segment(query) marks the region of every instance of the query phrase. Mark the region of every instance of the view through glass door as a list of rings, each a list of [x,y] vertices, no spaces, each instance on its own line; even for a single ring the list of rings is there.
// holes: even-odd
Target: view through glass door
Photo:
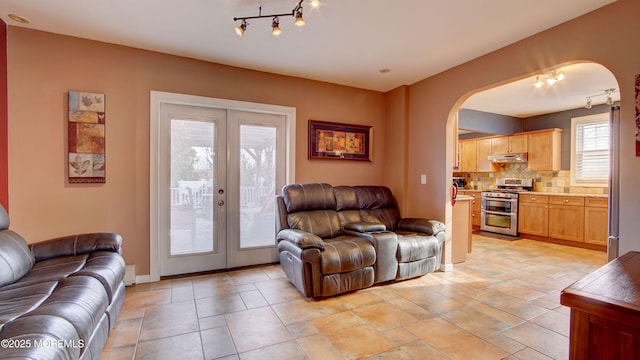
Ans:
[[[275,195],[285,182],[285,116],[254,112],[172,104],[161,104],[159,185],[160,203],[159,235],[160,249],[160,275],[164,276],[273,262],[277,261],[275,234]]]
[[[160,173],[160,237],[161,275],[171,275],[227,268],[226,242],[226,216],[224,208],[226,185],[226,136],[227,110],[171,104],[163,104],[161,108],[161,129],[160,148],[161,152]]]

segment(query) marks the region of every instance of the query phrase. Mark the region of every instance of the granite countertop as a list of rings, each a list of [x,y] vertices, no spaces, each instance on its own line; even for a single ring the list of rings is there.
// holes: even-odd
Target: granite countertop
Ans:
[[[593,194],[571,193],[564,193],[542,192],[537,192],[533,191],[531,192],[527,192],[527,194],[537,195],[556,196],[578,197],[591,197],[604,198],[608,198],[608,194]]]
[[[589,197],[604,198],[608,198],[608,194],[594,194],[572,193],[564,193],[546,192],[542,192],[533,191],[529,192],[526,192],[526,194],[539,195],[554,196],[558,196],[581,197]],[[459,189],[459,191],[474,192],[480,192],[484,190],[464,189]],[[461,196],[463,195],[458,195]]]
[[[475,198],[471,196],[459,194],[456,197],[456,201],[470,201],[475,200]]]

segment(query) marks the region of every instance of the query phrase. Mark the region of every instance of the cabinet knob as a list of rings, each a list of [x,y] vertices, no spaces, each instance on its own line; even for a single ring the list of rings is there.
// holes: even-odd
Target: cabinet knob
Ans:
[[[564,199],[563,202],[563,203],[567,203],[570,201],[568,199]]]
[[[531,199],[532,201],[536,201],[538,199],[536,197],[532,197]]]

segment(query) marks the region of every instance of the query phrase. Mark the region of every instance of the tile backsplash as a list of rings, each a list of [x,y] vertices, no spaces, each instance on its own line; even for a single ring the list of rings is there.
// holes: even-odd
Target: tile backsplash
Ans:
[[[596,194],[608,194],[608,187],[582,187],[570,186],[570,170],[552,171],[536,171],[528,169],[526,163],[515,163],[513,164],[504,164],[500,171],[491,173],[476,173],[454,172],[454,176],[465,177],[467,184],[465,189],[473,189],[482,190],[496,188],[496,178],[534,178],[534,191],[540,192],[559,193]]]

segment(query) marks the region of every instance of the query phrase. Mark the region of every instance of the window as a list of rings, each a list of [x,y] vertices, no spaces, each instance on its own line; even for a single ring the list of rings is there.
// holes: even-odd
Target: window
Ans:
[[[610,143],[609,138],[610,130],[608,113],[572,118],[571,125],[572,123],[571,172],[571,186],[608,186],[609,172],[609,149]]]

